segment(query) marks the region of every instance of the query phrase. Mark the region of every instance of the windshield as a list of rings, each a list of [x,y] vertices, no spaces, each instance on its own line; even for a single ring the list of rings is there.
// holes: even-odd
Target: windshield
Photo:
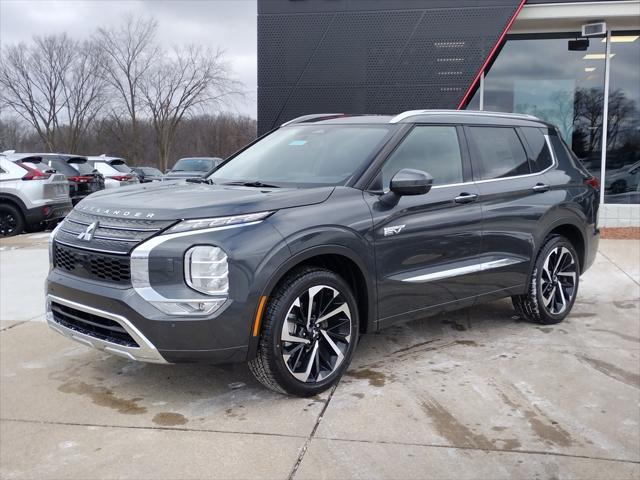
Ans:
[[[172,172],[181,171],[186,171],[207,172],[211,170],[215,167],[215,162],[209,159],[195,158],[183,158],[178,161],[171,170]]]
[[[369,161],[377,152],[389,137],[392,129],[389,125],[298,125],[281,128],[250,147],[216,170],[209,178],[220,184],[235,182],[257,182],[279,186],[309,186],[342,185],[350,178],[363,163]]]

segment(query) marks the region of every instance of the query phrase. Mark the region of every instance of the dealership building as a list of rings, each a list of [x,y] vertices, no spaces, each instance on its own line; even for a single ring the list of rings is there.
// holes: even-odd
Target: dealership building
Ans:
[[[468,109],[532,114],[557,126],[562,136],[592,173],[599,177],[602,184],[600,226],[615,227],[640,226],[640,0],[579,1],[537,0],[258,0],[258,128],[261,134],[299,115],[328,112],[393,114],[414,109]]]

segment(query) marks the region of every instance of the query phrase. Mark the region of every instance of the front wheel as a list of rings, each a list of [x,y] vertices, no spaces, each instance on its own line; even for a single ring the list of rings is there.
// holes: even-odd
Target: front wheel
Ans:
[[[571,311],[578,291],[580,268],[577,254],[572,244],[564,237],[557,235],[548,238],[539,253],[530,280],[529,290],[526,294],[511,297],[513,304],[518,314],[524,319],[544,324],[553,324],[561,322]]]
[[[289,274],[276,288],[265,309],[262,333],[256,357],[249,362],[249,368],[258,381],[270,389],[280,392],[303,397],[317,394],[333,386],[338,381],[349,364],[358,340],[358,313],[356,300],[348,284],[338,275],[331,271],[319,268],[306,267]]]

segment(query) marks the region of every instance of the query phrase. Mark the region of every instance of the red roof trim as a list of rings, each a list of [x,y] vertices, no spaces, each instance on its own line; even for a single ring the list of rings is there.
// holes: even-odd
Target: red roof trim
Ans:
[[[457,107],[458,110],[463,108],[485,69],[492,60],[499,47],[500,47],[507,33],[525,4],[526,0],[520,0],[520,3],[504,29],[497,41],[474,78],[462,99],[459,103]]]

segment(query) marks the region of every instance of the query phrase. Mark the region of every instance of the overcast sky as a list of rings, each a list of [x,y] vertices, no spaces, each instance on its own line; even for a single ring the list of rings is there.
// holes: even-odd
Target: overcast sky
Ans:
[[[158,23],[158,40],[166,46],[194,44],[223,49],[237,79],[242,82],[247,93],[246,100],[236,102],[228,108],[256,118],[257,33],[256,0],[0,0],[0,41],[2,45],[29,40],[32,36],[66,32],[71,36],[80,39],[88,37],[99,27],[109,27],[117,25],[123,16],[129,13],[154,16]]]

